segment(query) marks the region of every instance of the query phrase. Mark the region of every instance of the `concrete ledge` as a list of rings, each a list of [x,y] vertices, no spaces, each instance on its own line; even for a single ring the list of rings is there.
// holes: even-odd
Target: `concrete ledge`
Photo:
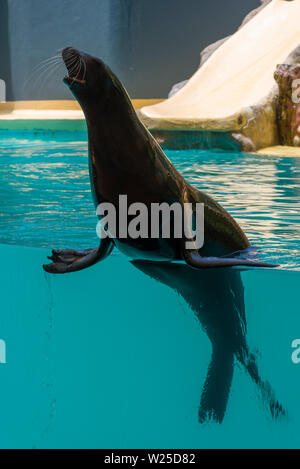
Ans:
[[[45,114],[49,113],[49,118],[56,113],[65,113],[68,118],[78,115],[83,116],[80,106],[76,100],[43,100],[41,101],[22,101],[0,102],[0,119],[11,118],[16,114],[23,115],[25,119],[28,118],[29,113],[33,114],[32,118],[41,113]],[[146,105],[154,105],[164,100],[160,99],[133,99],[132,103],[135,109],[139,109]]]
[[[20,101],[0,103],[0,129],[5,130],[38,130],[61,131],[86,131],[86,125],[84,115],[79,105],[76,100],[51,100],[47,101]],[[135,99],[131,101],[136,110],[146,105],[154,104],[163,101],[160,99]]]
[[[300,147],[284,146],[274,146],[270,147],[264,148],[256,152],[255,153],[259,155],[269,156],[290,157],[294,158],[295,157],[300,157]]]
[[[9,114],[15,111],[37,111],[56,110],[54,111],[62,110],[66,111],[81,110],[79,105],[76,100],[36,100],[32,101],[16,101],[0,102],[0,114]]]

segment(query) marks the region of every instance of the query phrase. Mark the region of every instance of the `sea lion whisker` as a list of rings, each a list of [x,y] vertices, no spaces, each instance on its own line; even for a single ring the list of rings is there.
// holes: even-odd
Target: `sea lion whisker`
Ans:
[[[86,78],[86,64],[84,59],[81,55],[80,60],[81,64],[80,69],[80,73],[82,68],[83,70],[82,78],[80,80],[76,77],[78,81],[82,83],[86,83],[85,76]]]
[[[58,59],[62,57],[58,54],[55,55],[50,57],[48,57],[46,58],[41,61],[37,64],[37,66],[43,63],[51,61],[55,59]]]
[[[65,63],[67,63],[71,61],[77,60],[79,59],[79,55],[70,53],[69,53],[62,55],[62,57]]]
[[[52,66],[54,66],[62,63],[60,61],[56,61],[54,62],[53,62],[45,64],[39,68],[39,69],[34,72],[35,73],[39,73],[45,70],[48,70],[52,68]]]
[[[81,57],[79,57],[79,62],[78,60],[77,66],[74,71],[73,69],[68,71],[69,75],[69,76],[74,82],[78,82],[79,83],[84,84],[85,82],[84,78],[81,79],[79,78],[82,72],[82,68],[84,67],[84,63]]]
[[[77,79],[77,77],[80,71],[80,62],[79,62],[76,67],[73,71],[69,73],[69,77],[74,81],[78,80]]]
[[[60,63],[62,63],[59,59],[55,59],[55,60],[46,63],[40,64],[33,69],[31,75],[34,74],[36,74],[40,72],[46,68],[47,68],[53,65]]]
[[[40,85],[37,90],[38,94],[43,90],[45,83],[49,83],[50,79],[50,76],[52,80],[52,76],[53,77],[55,73],[57,73],[59,69],[62,65],[62,63],[56,63],[47,69],[42,72],[39,76],[36,82],[36,84],[38,84],[38,80],[40,80]]]
[[[85,81],[86,74],[87,70],[87,67],[86,62],[84,58],[82,58],[84,67],[83,81]]]
[[[73,69],[72,73],[74,74],[77,73],[77,70],[80,69],[80,60],[78,59],[76,63],[75,72]]]
[[[62,52],[62,56],[61,54],[62,59],[65,63],[67,65],[74,62],[74,61],[78,60],[78,55],[69,53],[70,54],[63,54]]]
[[[72,58],[74,59],[70,59],[70,61],[66,61],[65,63],[66,69],[67,67],[68,74],[72,73],[72,72],[77,66],[78,65],[77,58]]]
[[[80,61],[79,61],[77,56],[74,60],[72,67],[71,68],[69,64],[66,64],[69,76],[70,76],[76,73],[78,68],[80,65]]]
[[[43,67],[49,64],[54,63],[62,60],[61,59],[59,56],[54,56],[52,57],[44,60],[40,62],[36,65],[34,66],[32,70],[35,71],[39,69],[41,67]]]
[[[65,59],[65,64],[67,68],[71,66],[75,63],[77,62],[78,58],[79,57],[69,57]]]
[[[48,81],[51,76],[52,78],[54,74],[55,75],[63,64],[61,63],[57,63],[55,64],[50,66],[49,68],[49,72],[47,78]]]
[[[33,87],[36,87],[39,82],[43,76],[47,74],[49,70],[49,66],[45,67],[44,67],[38,71],[38,72],[33,79],[32,83]]]
[[[51,62],[49,61],[46,63],[40,63],[33,68],[28,77],[24,81],[22,86],[25,87],[29,81],[31,81],[32,78],[48,67],[59,63],[61,64],[63,63],[57,56],[54,60],[54,58],[51,58]]]
[[[80,56],[79,61],[79,68],[77,74],[75,78],[75,81],[79,79],[77,78],[81,75],[80,74],[82,67],[82,60]]]
[[[38,73],[42,73],[46,72],[50,70],[58,65],[60,66],[64,64],[60,61],[56,61],[51,63],[45,64],[36,72]]]

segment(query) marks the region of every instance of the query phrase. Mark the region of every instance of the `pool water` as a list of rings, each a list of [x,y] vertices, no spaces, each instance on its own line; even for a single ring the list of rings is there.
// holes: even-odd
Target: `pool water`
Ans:
[[[35,134],[26,133],[12,134],[2,132],[0,143],[0,197],[3,202],[0,214],[0,242],[4,243],[31,246],[61,248],[84,248],[99,245],[95,230],[96,220],[94,206],[91,199],[88,170],[86,133],[75,133]],[[248,154],[224,152],[216,150],[189,150],[187,151],[166,151],[168,156],[179,171],[189,182],[199,189],[205,191],[223,205],[241,225],[252,243],[258,247],[263,258],[281,264],[281,268],[296,269],[300,268],[300,159],[259,156]]]
[[[6,364],[0,363],[1,396],[0,405],[0,448],[300,448],[299,407],[300,365],[292,362],[292,341],[300,337],[300,322],[298,293],[300,276],[299,205],[299,174],[300,160],[210,151],[168,151],[168,155],[176,167],[191,183],[213,195],[240,223],[265,259],[280,261],[281,269],[221,269],[210,272],[187,268],[181,264],[171,268],[149,263],[133,264],[124,256],[116,252],[106,260],[88,269],[68,275],[52,276],[41,270],[51,247],[89,247],[97,245],[94,210],[88,181],[86,135],[69,133],[2,133],[0,138],[1,206],[0,220],[1,296],[0,339],[6,342]],[[247,347],[255,357],[262,382],[269,383],[277,400],[287,412],[279,418],[272,418],[267,404],[271,394],[270,388],[256,383],[242,364],[237,352],[242,349],[246,331]],[[207,397],[214,399],[214,390],[221,395],[228,392],[222,424],[210,420],[199,424],[198,413]]]

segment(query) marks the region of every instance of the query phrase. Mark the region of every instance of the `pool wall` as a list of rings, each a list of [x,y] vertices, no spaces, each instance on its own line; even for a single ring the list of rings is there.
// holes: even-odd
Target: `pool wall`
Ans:
[[[207,2],[192,0],[185,2],[169,0],[90,0],[52,0],[50,4],[47,0],[0,0],[0,77],[7,82],[7,100],[42,99],[64,99],[69,97],[68,91],[61,81],[59,73],[49,73],[46,80],[45,74],[32,73],[35,66],[45,59],[55,55],[57,50],[70,45],[99,56],[109,64],[134,98],[166,97],[173,84],[189,77],[198,68],[200,51],[209,44],[234,32],[247,13],[260,4],[259,0],[244,0],[240,2],[233,0],[214,0]]]
[[[298,424],[300,413],[299,398],[300,366],[292,363],[291,341],[300,336],[298,298],[299,272],[255,270],[241,272],[245,290],[248,337],[251,348],[258,350],[259,364],[262,375],[271,382],[278,398],[288,410],[288,418],[281,421],[272,421],[259,399],[257,390],[243,370],[236,366],[224,423],[200,425],[197,419],[200,396],[211,354],[211,345],[194,314],[181,297],[173,290],[144,275],[119,254],[113,255],[104,262],[84,271],[68,275],[52,276],[43,272],[42,267],[50,250],[1,245],[1,307],[0,337],[6,344],[6,364],[0,364],[1,388],[0,413],[1,417],[0,444],[2,448],[202,448],[286,448],[300,447]]]

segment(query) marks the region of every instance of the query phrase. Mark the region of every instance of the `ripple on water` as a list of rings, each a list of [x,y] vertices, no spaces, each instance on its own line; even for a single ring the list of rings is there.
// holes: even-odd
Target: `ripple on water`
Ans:
[[[85,135],[72,133],[42,134],[23,134],[3,134],[0,143],[0,167],[1,179],[0,194],[2,202],[2,208],[0,212],[0,242],[4,243],[46,247],[92,247],[98,243],[95,231],[96,219],[90,191],[87,156],[87,144]],[[189,150],[187,151],[167,151],[168,156],[175,166],[190,183],[212,196],[228,210],[242,226],[252,243],[258,247],[264,259],[279,263],[285,268],[300,269],[300,158],[272,157],[224,152],[213,150]]]

